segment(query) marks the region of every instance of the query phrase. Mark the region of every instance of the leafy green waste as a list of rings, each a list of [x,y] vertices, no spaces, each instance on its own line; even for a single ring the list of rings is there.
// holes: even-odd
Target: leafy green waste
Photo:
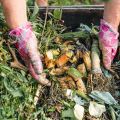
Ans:
[[[90,95],[89,96],[98,101],[104,103],[111,105],[117,104],[117,102],[112,96],[109,92],[104,92],[96,91],[92,91]]]

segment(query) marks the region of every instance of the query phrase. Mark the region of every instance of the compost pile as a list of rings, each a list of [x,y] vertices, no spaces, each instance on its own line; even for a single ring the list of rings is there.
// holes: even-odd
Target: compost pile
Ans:
[[[4,19],[1,19],[2,27],[1,26],[0,47],[0,92],[1,96],[0,103],[0,119],[13,119],[44,120],[83,120],[81,119],[90,120],[120,120],[120,107],[119,103],[120,95],[120,51],[118,47],[118,53],[112,65],[112,69],[108,72],[103,66],[102,61],[102,57],[98,42],[98,27],[93,25],[90,27],[81,23],[79,27],[74,29],[68,28],[63,25],[63,21],[58,19],[60,14],[58,16],[59,11],[54,11],[54,14],[50,14],[51,17],[47,20],[47,19],[41,21],[37,20],[35,16],[30,17],[33,23],[34,29],[39,41],[39,48],[44,66],[44,72],[46,73],[47,77],[52,83],[51,87],[41,86],[29,75],[27,70],[19,56],[13,44],[8,36],[6,36],[7,27],[5,27]]]

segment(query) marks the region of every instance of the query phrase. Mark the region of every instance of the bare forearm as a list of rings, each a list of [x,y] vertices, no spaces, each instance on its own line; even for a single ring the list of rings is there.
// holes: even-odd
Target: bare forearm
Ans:
[[[36,1],[39,7],[40,6],[47,7],[48,5],[48,0],[36,0]]]
[[[118,28],[118,26],[120,22],[120,0],[111,0],[108,2],[106,2],[105,6],[104,15],[104,17],[103,15],[104,20],[111,24],[113,28],[117,30]]]
[[[1,2],[3,9],[6,21],[8,25],[11,29],[13,29],[25,23],[26,21],[27,23],[27,19],[26,6],[26,0],[1,0]]]

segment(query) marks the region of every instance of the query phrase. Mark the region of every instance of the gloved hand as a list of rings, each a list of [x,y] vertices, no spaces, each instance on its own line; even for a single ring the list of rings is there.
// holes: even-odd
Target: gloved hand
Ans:
[[[17,42],[16,45],[15,45],[22,59],[24,60],[25,64],[27,67],[30,73],[33,77],[34,78],[40,83],[44,85],[50,86],[51,85],[49,80],[47,80],[45,74],[41,72],[43,72],[43,68],[42,63],[41,61],[39,52],[37,48],[37,40],[35,34],[34,34],[30,23],[28,22],[23,25],[10,31],[9,35],[16,38]]]
[[[111,64],[116,54],[118,45],[118,39],[119,33],[115,30],[114,30],[112,26],[104,20],[101,20],[100,28],[99,37],[99,42],[100,48],[102,51],[103,59],[104,67],[109,70],[111,66]]]

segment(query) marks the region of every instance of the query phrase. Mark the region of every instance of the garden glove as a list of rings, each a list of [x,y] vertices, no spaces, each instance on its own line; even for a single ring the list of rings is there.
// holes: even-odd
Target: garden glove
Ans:
[[[104,67],[109,70],[111,66],[111,64],[116,54],[118,45],[118,39],[119,33],[115,30],[114,30],[112,26],[104,20],[101,20],[100,27],[99,38],[99,42],[100,48],[102,51],[103,59]]]
[[[28,22],[23,25],[10,31],[9,35],[16,38],[17,42],[15,45],[21,57],[25,63],[25,64],[27,67],[30,73],[33,77],[35,79],[40,83],[44,85],[50,86],[50,82],[46,79],[45,74],[41,73],[43,72],[43,68],[42,63],[41,61],[39,52],[37,48],[37,40],[35,35],[32,29],[31,23],[29,22]]]

